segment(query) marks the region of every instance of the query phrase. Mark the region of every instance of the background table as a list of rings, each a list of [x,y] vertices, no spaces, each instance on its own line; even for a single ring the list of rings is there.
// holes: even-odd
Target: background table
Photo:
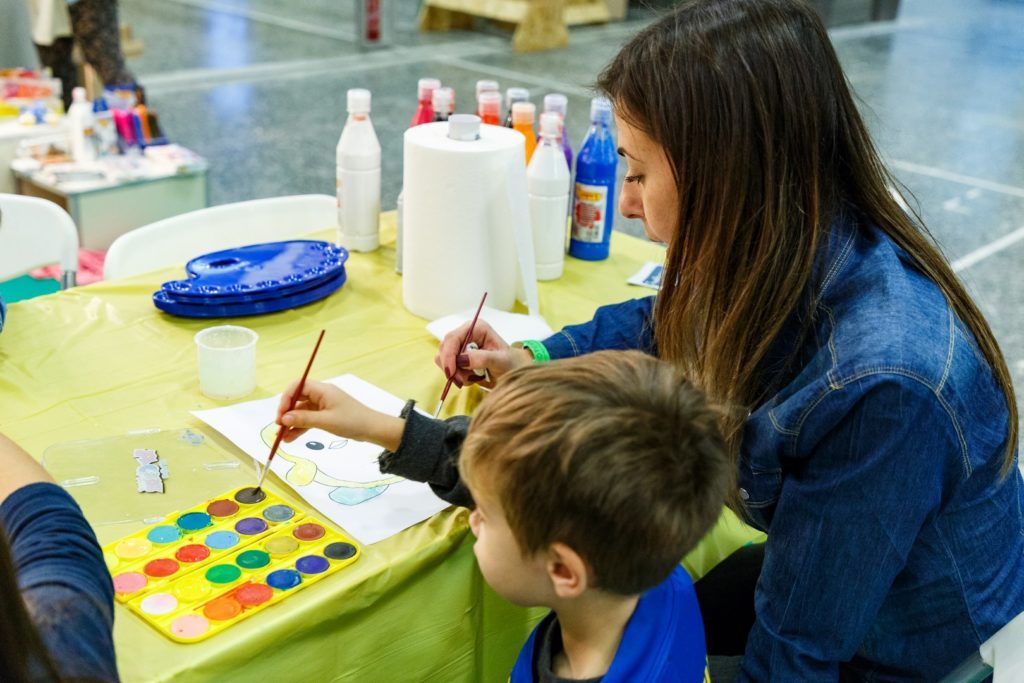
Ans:
[[[14,172],[17,193],[47,199],[65,208],[74,220],[79,233],[81,248],[105,250],[120,236],[132,230],[175,215],[204,208],[208,205],[207,164],[205,160],[198,160],[192,164],[178,168],[172,172],[76,187],[46,181],[37,173]]]
[[[204,642],[181,646],[159,635],[118,604],[114,634],[124,681],[289,680],[322,681],[505,681],[519,648],[543,610],[511,607],[487,589],[475,564],[465,510],[449,508],[427,521],[370,547],[357,564]],[[193,334],[216,321],[175,318],[156,311],[149,297],[162,281],[184,277],[178,267],[119,281],[101,283],[11,305],[0,343],[0,429],[39,458],[52,443],[117,435],[137,428],[203,427],[188,411],[225,405],[199,394]],[[327,378],[350,372],[396,395],[432,407],[445,383],[433,362],[437,342],[402,305],[401,278],[394,273],[393,213],[382,216],[383,247],[372,254],[351,254],[346,285],[328,299],[288,312],[233,320],[258,331],[258,387],[250,399],[275,395],[300,373],[319,328],[328,330],[311,376]],[[652,293],[624,283],[646,260],[661,260],[661,247],[615,233],[609,260],[597,263],[567,259],[564,278],[539,285],[541,312],[553,328],[588,319],[598,305]],[[718,526],[683,563],[697,577],[734,549],[760,536],[725,512]],[[482,396],[480,388],[453,391],[446,404],[447,413],[471,412]],[[272,476],[269,487],[292,503],[309,508]],[[109,526],[99,530],[102,543],[132,531],[121,526],[112,537]],[[333,239],[332,230],[313,234],[318,239]],[[321,226],[296,226],[298,232]]]

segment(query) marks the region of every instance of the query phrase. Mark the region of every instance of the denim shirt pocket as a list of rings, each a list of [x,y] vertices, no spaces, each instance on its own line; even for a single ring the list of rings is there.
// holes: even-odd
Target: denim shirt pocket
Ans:
[[[739,464],[739,475],[738,480],[740,497],[752,522],[764,530],[768,529],[775,507],[780,495],[782,484],[782,467],[768,468],[760,467],[751,463],[748,458],[742,457]]]
[[[767,405],[755,411],[748,417],[743,445],[739,460],[738,477],[739,495],[745,507],[750,521],[765,531],[769,528],[776,504],[781,494],[783,472],[780,459],[786,436],[777,431],[771,412],[772,407]]]

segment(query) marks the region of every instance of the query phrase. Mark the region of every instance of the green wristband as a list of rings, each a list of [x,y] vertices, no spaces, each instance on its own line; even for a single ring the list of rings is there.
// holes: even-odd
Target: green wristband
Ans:
[[[522,343],[523,347],[529,350],[533,356],[535,363],[540,363],[549,362],[551,358],[549,353],[545,346],[540,341],[534,340],[524,340]]]

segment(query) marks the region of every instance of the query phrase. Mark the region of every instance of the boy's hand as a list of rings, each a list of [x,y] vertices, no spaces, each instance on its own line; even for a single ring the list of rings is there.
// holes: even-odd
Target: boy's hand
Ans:
[[[306,382],[293,410],[287,410],[298,384],[296,380],[283,392],[275,421],[286,428],[283,437],[284,442],[292,442],[309,429],[318,428],[339,436],[358,441],[370,441],[393,451],[398,448],[405,423],[402,419],[373,410],[333,385],[314,381]]]
[[[479,350],[469,350],[460,355],[460,344],[467,332],[471,323],[467,322],[447,334],[442,341],[434,361],[445,373],[446,377],[452,377],[455,384],[460,387],[468,383],[478,383],[489,388],[494,386],[495,381],[508,372],[520,366],[530,364],[533,359],[529,351],[510,347],[484,320],[478,320],[474,328],[472,338],[466,342],[474,342],[479,346]],[[475,369],[488,370],[490,377],[490,382],[474,374]]]

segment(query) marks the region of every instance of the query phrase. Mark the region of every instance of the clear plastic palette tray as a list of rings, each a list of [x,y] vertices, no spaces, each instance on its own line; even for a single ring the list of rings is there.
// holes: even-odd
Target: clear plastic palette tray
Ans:
[[[186,509],[232,489],[254,483],[256,475],[249,459],[240,460],[226,441],[222,447],[219,437],[211,438],[199,429],[147,429],[104,438],[64,442],[50,446],[43,454],[42,463],[57,483],[65,488],[79,504],[102,544],[121,537],[150,524],[155,524],[174,511]],[[166,465],[167,473],[163,493],[139,493],[137,479],[137,462],[132,455],[136,449],[156,449],[160,461]]]

